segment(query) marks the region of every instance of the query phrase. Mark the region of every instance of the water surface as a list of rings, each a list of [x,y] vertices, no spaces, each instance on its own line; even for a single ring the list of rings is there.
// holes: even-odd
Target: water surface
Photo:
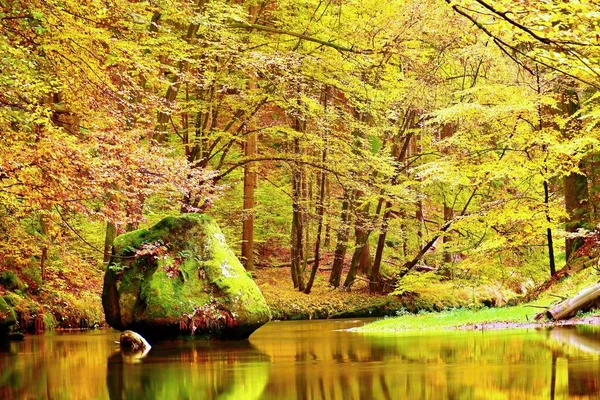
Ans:
[[[114,342],[120,334],[115,331],[99,331],[68,333],[53,332],[42,336],[28,336],[24,342],[12,343],[0,349],[0,399],[338,399],[600,399],[600,328],[590,327],[489,331],[418,333],[378,336],[344,331],[348,328],[362,325],[365,320],[324,320],[320,321],[272,322],[259,329],[248,341],[226,342],[193,340],[156,343],[144,359],[123,356]]]

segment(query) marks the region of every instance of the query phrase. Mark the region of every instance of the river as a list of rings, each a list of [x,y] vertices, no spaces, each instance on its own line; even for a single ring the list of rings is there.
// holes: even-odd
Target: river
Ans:
[[[248,341],[227,342],[196,340],[185,340],[156,343],[144,359],[122,356],[115,343],[120,333],[110,330],[79,332],[51,332],[41,336],[28,336],[24,342],[13,342],[0,349],[0,399],[303,399],[554,399],[600,399],[600,330],[596,327],[572,327],[548,329],[518,329],[494,331],[469,331],[383,335],[367,335],[345,330],[363,324],[366,320],[318,320],[290,322],[270,322],[253,334]]]

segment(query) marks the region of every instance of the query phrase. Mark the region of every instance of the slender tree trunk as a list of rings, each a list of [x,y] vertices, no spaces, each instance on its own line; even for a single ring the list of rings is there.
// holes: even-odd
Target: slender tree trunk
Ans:
[[[327,217],[325,225],[325,232],[324,247],[328,250],[331,246],[331,228],[330,219],[331,218]],[[325,204],[327,205],[327,209],[331,209],[331,186],[330,181],[325,175],[325,199],[326,197]]]
[[[254,270],[254,217],[253,213],[254,203],[254,191],[256,183],[256,173],[253,169],[252,163],[247,163],[244,169],[244,187],[243,213],[242,244],[242,251],[241,256],[245,266],[246,270],[250,271]],[[245,156],[249,158],[253,157],[256,153],[256,132],[246,135]]]
[[[352,286],[356,278],[357,273],[365,250],[368,246],[367,245],[368,238],[371,232],[363,228],[357,228],[356,232],[355,247],[348,274],[344,283],[344,288],[348,289]]]
[[[114,224],[110,222],[107,222],[106,229],[104,247],[104,253],[103,262],[107,265],[110,260],[112,247],[114,240],[116,236],[116,228]]]
[[[549,226],[546,231],[550,275],[554,276],[556,272],[552,232],[551,228],[549,227],[552,222],[550,215],[550,210],[549,181],[548,183],[549,170],[547,162],[548,160],[548,146],[544,143],[541,150],[545,155],[543,166],[543,168],[540,172],[543,178],[545,216]],[[540,103],[538,106],[538,121],[539,119],[538,129],[541,133],[546,126],[552,126],[552,121],[545,120],[545,116],[550,116],[552,113],[551,109],[546,112]],[[536,66],[537,76],[536,74],[537,86],[537,92],[540,97],[542,93],[542,88],[540,78],[539,67]]]
[[[312,288],[317,271],[318,271],[320,258],[320,248],[323,224],[324,204],[323,204],[325,193],[325,172],[321,170],[320,179],[320,187],[319,196],[317,200],[317,233],[315,247],[315,259],[308,282],[305,289],[305,293],[309,294]],[[322,154],[322,163],[325,164],[326,160],[326,148],[324,148]]]
[[[564,178],[565,196],[565,208],[569,216],[566,225],[566,231],[572,233],[576,232],[590,222],[588,204],[588,186],[587,176],[573,172]],[[570,259],[573,252],[581,246],[583,241],[579,238],[568,237],[565,239],[566,261]]]
[[[338,231],[336,248],[334,255],[334,260],[328,283],[335,288],[339,287],[343,268],[349,234],[350,210],[350,200],[345,192],[344,194],[344,198],[342,202],[342,208],[340,226]]]
[[[552,230],[548,226],[547,231],[547,243],[549,255],[549,264],[550,272],[551,276],[554,276],[556,272],[555,259],[554,254],[553,243]],[[544,202],[546,207],[549,208],[549,193],[548,182],[544,180]],[[551,223],[550,214],[547,211],[546,218],[548,223]]]
[[[369,291],[372,293],[381,291],[382,287],[381,276],[381,265],[389,223],[392,213],[390,208],[392,203],[382,198],[379,202],[377,209],[377,213],[379,216],[382,205],[385,204],[384,213],[382,218],[380,232],[374,259],[369,279]],[[402,137],[402,145],[396,142],[394,153],[398,162],[395,174],[391,181],[392,185],[396,184],[402,171],[402,167],[406,160],[407,155],[410,150],[413,134],[409,129],[414,127],[415,112],[412,110],[407,110],[404,120],[399,133]],[[422,220],[422,203],[417,208],[417,219]],[[419,228],[419,233],[422,231]]]
[[[315,247],[315,259],[308,282],[305,289],[305,293],[309,294],[311,290],[319,267],[320,257],[320,250],[323,224],[324,204],[326,185],[326,175],[324,170],[321,170],[320,174],[319,189],[316,207],[317,221],[317,233]],[[321,155],[321,162],[323,166],[326,164],[327,158],[327,142],[326,131],[322,135],[322,139],[324,139],[324,146]],[[322,103],[325,111],[327,112],[329,88],[325,87],[323,94],[323,98]]]
[[[241,257],[247,271],[252,271],[255,269],[254,262],[254,194],[257,179],[257,175],[251,162],[244,166],[244,178],[243,213],[242,242]],[[255,131],[248,133],[248,127],[245,123],[243,128],[246,138],[245,149],[245,158],[251,158],[255,156],[257,149],[257,132]],[[256,6],[251,6],[249,9],[249,19],[253,20],[258,10]],[[255,82],[250,81],[247,85],[249,91],[256,88]]]
[[[302,175],[300,165],[296,163],[293,165],[292,180],[293,214],[292,218],[291,251],[292,261],[291,266],[292,274],[292,278],[294,282],[294,287],[301,291],[305,291],[305,286],[303,272],[301,267],[303,258],[303,236],[304,231],[301,199],[302,193]],[[300,139],[297,136],[294,140],[294,153],[300,156],[301,152]],[[298,132],[302,132],[304,128],[304,123],[297,117],[295,123],[295,128]]]
[[[572,172],[564,178],[564,187],[565,207],[568,217],[566,224],[566,231],[570,233],[576,232],[590,223],[590,212],[588,199],[589,195],[588,190],[588,179],[586,175],[575,172]],[[579,111],[579,101],[576,92],[571,90],[562,94],[562,108],[569,117],[573,117]],[[566,237],[565,242],[566,260],[568,261],[575,250],[581,246],[582,242],[581,238]],[[572,121],[565,129],[565,136],[570,137],[569,129],[574,130],[580,129],[578,121]],[[579,170],[584,170],[585,166],[583,162],[579,162]]]
[[[381,276],[380,271],[383,254],[387,233],[389,226],[389,221],[391,214],[390,208],[391,206],[391,202],[386,202],[386,210],[382,218],[380,234],[379,234],[377,246],[369,281],[369,291],[372,293],[381,291]]]
[[[46,269],[47,253],[48,249],[47,247],[43,247],[41,252],[40,259],[40,269],[41,281],[43,284],[46,280]]]
[[[454,210],[450,204],[448,195],[444,195],[443,214],[444,219],[444,223],[448,222],[454,218]],[[449,234],[445,234],[443,238],[443,259],[445,263],[452,263],[452,255],[448,248],[448,244],[453,240]],[[447,123],[443,125],[441,133],[441,140],[451,137],[455,133],[456,129],[453,124]],[[447,271],[447,277],[450,278],[450,269],[448,266]]]

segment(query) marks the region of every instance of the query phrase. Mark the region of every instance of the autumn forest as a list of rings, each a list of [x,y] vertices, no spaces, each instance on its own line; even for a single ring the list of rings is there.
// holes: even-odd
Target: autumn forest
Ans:
[[[100,301],[104,274],[116,236],[155,224],[167,215],[200,214],[215,218],[231,248],[263,292],[274,316],[293,319],[295,306],[303,316],[327,316],[381,305],[409,311],[504,305],[532,292],[568,266],[597,259],[600,186],[600,12],[594,1],[466,0],[259,0],[237,1],[207,0],[0,0],[0,293],[34,329],[59,325],[84,327],[104,321]],[[144,247],[144,255],[157,254],[170,245],[156,240]],[[169,277],[186,272],[165,269]]]

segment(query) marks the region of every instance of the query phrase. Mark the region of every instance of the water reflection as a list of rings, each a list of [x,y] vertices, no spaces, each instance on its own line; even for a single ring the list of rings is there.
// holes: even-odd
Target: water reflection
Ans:
[[[255,349],[249,342],[180,341],[155,344],[149,353],[142,359],[131,360],[132,355],[117,352],[109,357],[107,363],[107,386],[111,400],[132,399],[259,399],[269,379],[269,358]]]
[[[255,333],[248,342],[188,341],[155,343],[147,356],[135,363],[119,352],[116,343],[118,332],[97,332],[29,337],[24,341],[0,348],[0,399],[301,399],[600,399],[600,329],[593,327],[474,332],[454,332],[389,336],[376,336],[347,332],[343,329],[360,325],[363,321],[310,321],[270,323]]]

